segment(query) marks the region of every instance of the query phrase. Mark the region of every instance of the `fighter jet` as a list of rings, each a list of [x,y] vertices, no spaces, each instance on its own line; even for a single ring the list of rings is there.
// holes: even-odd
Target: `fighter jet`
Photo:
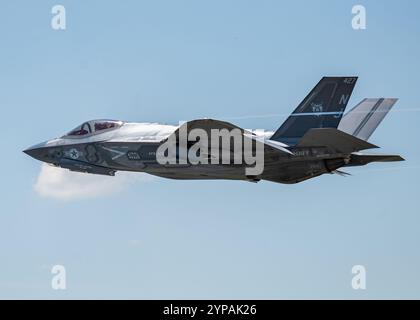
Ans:
[[[361,152],[378,147],[367,141],[398,99],[391,98],[377,98],[365,99],[346,114],[344,113],[358,78],[350,75],[350,77],[324,77],[320,81],[279,128],[275,131],[256,131],[244,129],[225,121],[210,119],[199,119],[176,125],[165,125],[154,123],[138,123],[110,120],[99,120],[87,121],[63,136],[28,148],[24,152],[34,158],[54,166],[78,172],[114,176],[117,171],[143,172],[160,177],[175,179],[223,179],[256,182],[263,180],[279,183],[290,184],[298,183],[325,174],[349,175],[342,168],[366,165],[373,162],[382,162],[405,161],[400,155],[372,154]],[[246,157],[245,144],[251,145],[251,156],[262,150],[263,169],[252,173],[250,163],[237,161]],[[234,139],[233,130],[243,138],[239,147],[226,143]],[[199,157],[200,161],[194,161],[189,157],[192,153]],[[172,141],[172,151],[166,145]],[[167,161],[170,153],[174,161]],[[213,132],[224,133],[213,136]],[[208,141],[203,138],[207,133]],[[210,151],[210,146],[216,146]]]

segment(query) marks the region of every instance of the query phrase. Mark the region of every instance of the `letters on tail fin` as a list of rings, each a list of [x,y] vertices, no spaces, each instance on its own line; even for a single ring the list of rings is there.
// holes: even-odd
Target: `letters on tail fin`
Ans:
[[[350,98],[358,78],[356,77],[324,77],[315,87],[283,124],[274,134],[270,139],[291,145],[295,145],[310,129],[317,128],[337,128]]]
[[[356,137],[367,141],[394,105],[399,99],[383,98],[377,98],[375,99],[365,99],[361,102],[344,116],[339,125],[339,130],[343,131]]]

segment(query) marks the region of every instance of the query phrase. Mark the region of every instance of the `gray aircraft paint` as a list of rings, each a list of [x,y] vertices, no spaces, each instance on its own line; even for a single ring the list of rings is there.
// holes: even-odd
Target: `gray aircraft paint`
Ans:
[[[256,182],[263,180],[287,184],[296,183],[328,173],[345,174],[337,169],[344,167],[365,165],[372,162],[399,161],[405,160],[398,155],[372,155],[359,153],[360,151],[377,147],[367,140],[394,104],[397,99],[365,99],[342,118],[357,79],[356,77],[324,77],[279,129],[274,133],[259,136],[225,121],[206,119],[193,120],[185,124],[189,130],[198,128],[208,131],[212,129],[240,129],[245,137],[264,144],[264,172],[258,176],[247,176],[245,172],[246,165],[226,164],[171,164],[165,165],[159,164],[156,158],[156,150],[172,135],[177,135],[180,127],[153,123],[134,123],[118,121],[109,121],[114,127],[97,132],[96,130],[80,136],[66,136],[33,146],[23,152],[38,160],[73,171],[113,176],[117,171],[143,172],[170,179],[223,179]],[[108,120],[88,121],[78,129],[90,127],[106,124]]]

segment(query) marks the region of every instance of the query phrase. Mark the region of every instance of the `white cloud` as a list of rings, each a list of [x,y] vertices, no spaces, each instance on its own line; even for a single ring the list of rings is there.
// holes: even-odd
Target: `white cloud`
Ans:
[[[66,169],[57,168],[43,163],[40,172],[34,187],[35,191],[41,196],[63,200],[73,200],[99,197],[122,191],[125,188],[136,181],[153,179],[152,177],[142,173],[117,172],[115,177],[72,172]]]

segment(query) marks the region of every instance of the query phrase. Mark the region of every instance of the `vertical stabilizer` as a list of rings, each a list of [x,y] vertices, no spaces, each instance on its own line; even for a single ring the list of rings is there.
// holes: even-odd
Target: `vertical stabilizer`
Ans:
[[[356,77],[323,77],[315,87],[270,139],[290,145],[295,145],[310,129],[319,128],[337,128],[342,117],[345,109],[350,98],[358,78]]]
[[[387,98],[376,98],[374,99],[365,99],[361,102],[344,116],[339,125],[338,129],[359,138],[367,141],[394,105],[399,99]]]

